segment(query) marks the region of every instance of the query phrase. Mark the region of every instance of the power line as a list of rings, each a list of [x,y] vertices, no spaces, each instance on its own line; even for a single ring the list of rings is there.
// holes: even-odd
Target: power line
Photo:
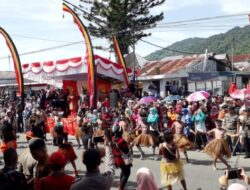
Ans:
[[[46,38],[41,38],[29,36],[22,35],[16,34],[11,34],[11,36],[16,37],[30,39],[36,40],[47,41],[55,42],[66,43],[74,43],[72,42],[59,40],[55,40]]]
[[[140,39],[140,41],[141,41],[150,45],[163,49],[174,52],[185,54],[198,54],[200,53],[190,52],[182,51],[178,50],[174,50],[166,47],[163,47],[153,43]]]
[[[75,42],[71,43],[58,46],[55,46],[47,48],[37,50],[33,51],[26,52],[22,53],[19,54],[19,56],[29,55],[32,54],[39,53],[52,50],[61,48],[70,46],[80,44],[83,42],[81,41],[77,41],[79,42]],[[1,58],[0,59],[5,59],[9,57],[7,56]]]

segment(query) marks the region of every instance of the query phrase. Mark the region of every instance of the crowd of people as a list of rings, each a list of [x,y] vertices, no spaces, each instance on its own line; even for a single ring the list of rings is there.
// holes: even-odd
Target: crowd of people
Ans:
[[[245,153],[244,159],[250,158],[250,109],[244,101],[233,99],[227,96],[213,96],[204,100],[189,103],[185,98],[168,102],[160,98],[156,101],[152,101],[142,104],[135,96],[121,96],[116,107],[112,107],[109,98],[99,99],[96,109],[89,109],[88,104],[88,94],[84,89],[78,97],[71,91],[64,93],[57,89],[48,89],[30,93],[25,99],[25,106],[21,104],[20,100],[14,100],[3,94],[0,102],[1,144],[1,150],[3,155],[4,167],[0,172],[0,190],[14,189],[41,190],[59,189],[63,190],[98,189],[111,189],[115,173],[115,168],[120,168],[120,176],[119,189],[124,190],[130,176],[133,160],[134,148],[138,149],[141,160],[147,159],[144,148],[150,146],[155,161],[160,160],[161,184],[169,190],[179,180],[184,190],[188,189],[186,183],[183,167],[184,162],[180,158],[181,153],[185,158],[185,162],[189,163],[188,150],[194,150],[211,156],[213,171],[217,170],[217,159],[225,164],[227,171],[232,170],[226,159],[243,152]],[[64,127],[63,118],[68,117],[74,118],[69,122],[75,122],[75,137],[79,150],[82,146],[84,150],[82,161],[86,168],[85,176],[77,180],[79,175],[75,161],[77,157],[72,143],[68,141],[68,134]],[[136,172],[137,190],[154,190],[158,188],[152,173],[148,168],[141,168]],[[30,146],[18,156],[16,150],[18,146],[17,139],[19,133],[24,133]],[[48,131],[53,139],[53,145],[59,148],[49,156],[46,146]],[[250,184],[250,179],[242,167],[239,176],[246,184]],[[64,168],[67,163],[71,163],[74,171],[73,177],[65,173]],[[104,157],[107,170],[102,174],[99,167]],[[48,130],[48,126],[53,120],[54,126]],[[221,186],[226,186],[224,182]],[[226,180],[228,175],[224,176]]]

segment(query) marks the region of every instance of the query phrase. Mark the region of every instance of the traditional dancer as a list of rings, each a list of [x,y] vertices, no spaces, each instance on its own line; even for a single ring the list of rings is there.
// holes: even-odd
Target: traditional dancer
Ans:
[[[78,148],[79,150],[81,146],[80,139],[82,139],[83,133],[82,135],[82,130],[81,128],[83,124],[83,115],[82,111],[79,111],[76,118],[76,123],[77,121],[76,125],[75,136],[78,146]]]
[[[206,133],[209,135],[214,134],[214,140],[208,143],[204,149],[204,152],[211,156],[212,156],[213,160],[213,165],[212,163],[213,170],[217,170],[216,165],[217,160],[219,159],[226,165],[229,170],[230,166],[227,162],[223,157],[225,156],[228,158],[232,157],[231,156],[231,153],[229,147],[227,143],[224,139],[225,133],[226,135],[226,130],[222,128],[222,120],[215,120],[216,128],[211,130]]]
[[[161,168],[161,181],[162,185],[167,186],[167,190],[172,190],[172,185],[176,183],[178,181],[180,181],[184,190],[187,190],[185,179],[184,180],[183,164],[180,160],[179,152],[177,146],[174,142],[174,137],[171,129],[168,129],[164,131],[164,143],[160,144],[159,149],[159,154],[162,155]]]
[[[129,145],[131,148],[133,143],[132,143],[135,138],[135,134],[134,133],[130,131],[130,127],[128,122],[128,118],[126,118],[126,116],[122,114],[120,116],[119,126],[122,127],[123,131],[123,133],[122,137]]]
[[[187,163],[188,161],[189,163],[188,154],[187,156],[187,151],[188,149],[192,149],[193,145],[189,140],[184,133],[184,129],[185,125],[181,120],[181,116],[182,115],[178,114],[176,116],[176,121],[173,123],[172,128],[173,128],[175,132],[174,137],[174,141],[176,144],[179,150],[183,152]]]
[[[138,148],[141,154],[141,155],[140,159],[144,159],[145,155],[143,151],[142,150],[140,145],[147,147],[152,146],[153,148],[153,154],[155,157],[155,143],[156,141],[154,137],[150,133],[149,126],[147,122],[147,120],[148,114],[146,110],[141,110],[139,114],[140,114],[140,120],[139,120],[137,128],[134,130],[141,130],[141,134],[140,135],[136,137],[135,142],[136,147]]]

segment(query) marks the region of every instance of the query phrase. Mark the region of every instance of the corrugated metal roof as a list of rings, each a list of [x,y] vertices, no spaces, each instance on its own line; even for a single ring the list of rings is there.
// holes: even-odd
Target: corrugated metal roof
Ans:
[[[15,72],[13,71],[0,71],[0,84],[6,84],[6,85],[10,84],[14,84],[16,83],[16,79]],[[24,83],[34,83],[34,81],[28,79],[24,79]]]
[[[15,78],[15,72],[13,71],[0,71],[0,80],[6,80],[7,78],[7,80]]]
[[[241,62],[246,62],[250,61],[250,54],[244,54],[240,55],[234,55],[233,59],[234,63]],[[232,58],[230,55],[230,60],[232,60]]]
[[[149,62],[143,66],[143,67],[139,72],[139,76],[147,76],[165,74],[172,74],[181,70],[193,64],[197,63],[197,61],[203,59],[201,56],[197,56],[197,55],[195,56],[190,56],[172,57],[172,60],[171,57],[170,57],[166,59],[161,59],[163,60]]]

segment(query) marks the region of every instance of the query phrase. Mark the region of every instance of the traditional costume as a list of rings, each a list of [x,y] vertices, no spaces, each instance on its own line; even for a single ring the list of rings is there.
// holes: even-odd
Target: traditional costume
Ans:
[[[204,149],[204,152],[211,156],[211,157],[215,159],[218,158],[226,156],[228,158],[232,157],[231,156],[231,152],[227,143],[224,139],[215,139],[213,140],[206,145]]]
[[[163,157],[161,161],[161,167],[160,165],[161,171],[161,184],[165,186],[173,185],[174,184],[178,181],[184,180],[183,163],[179,160],[176,157],[177,146],[175,145],[174,144],[171,148],[165,143],[162,144],[162,149],[161,149]]]

